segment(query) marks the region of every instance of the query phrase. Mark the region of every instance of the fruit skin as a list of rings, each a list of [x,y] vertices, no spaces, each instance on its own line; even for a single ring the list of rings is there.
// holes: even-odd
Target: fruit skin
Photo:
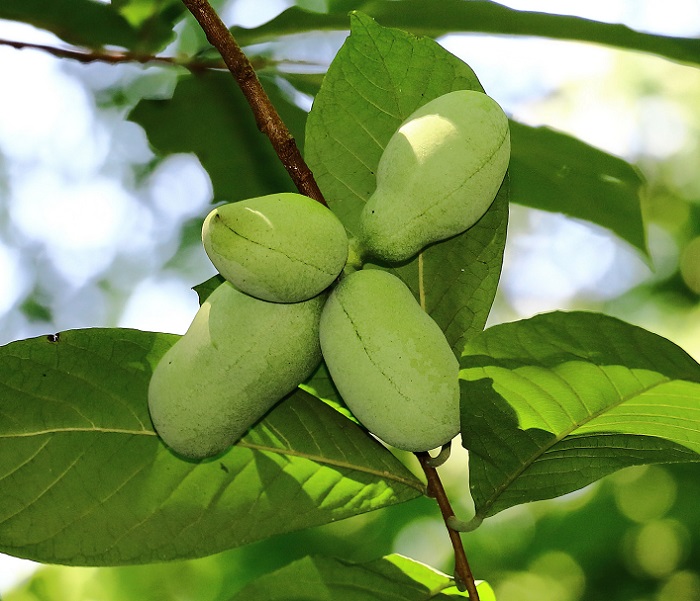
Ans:
[[[320,362],[319,321],[326,294],[300,303],[290,304],[270,303],[244,294],[227,282],[218,287],[203,303],[185,335],[170,348],[154,370],[148,391],[150,415],[157,433],[172,450],[186,458],[199,459],[218,454],[233,444],[278,401],[308,377]]]
[[[443,95],[429,102],[410,115],[389,140],[378,165],[376,189],[361,212],[359,237],[366,249],[377,258],[390,262],[399,262],[411,258],[427,245],[463,232],[477,222],[493,202],[507,170],[510,157],[510,136],[507,116],[496,102],[481,92],[462,90]]]
[[[375,269],[365,269],[346,276],[333,290],[323,310],[320,327],[321,348],[333,381],[350,410],[367,429],[388,444],[407,451],[423,451],[439,447],[453,438],[460,430],[458,363],[442,331],[429,315],[422,310],[409,290],[401,280],[387,272]]]
[[[297,302],[314,297],[329,286],[343,269],[348,255],[348,241],[346,232],[341,222],[328,208],[305,196],[293,193],[279,193],[220,206],[210,212],[203,224],[202,239],[208,256],[221,275],[245,293],[272,302]]]

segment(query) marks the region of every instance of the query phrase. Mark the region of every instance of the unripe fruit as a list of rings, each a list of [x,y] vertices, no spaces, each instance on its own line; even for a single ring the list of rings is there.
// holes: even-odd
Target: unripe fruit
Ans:
[[[319,322],[325,295],[295,304],[270,303],[241,293],[229,283],[224,283],[215,290],[201,306],[185,335],[170,348],[154,370],[148,392],[151,418],[157,433],[173,451],[188,458],[199,459],[220,453],[233,444],[278,401],[308,377],[321,360],[319,341]]]
[[[459,365],[441,329],[420,307],[410,291],[400,279],[382,270],[366,269],[347,275],[332,292],[323,310],[320,329],[320,338],[323,355],[334,383],[350,410],[368,430],[390,445],[409,451],[423,451],[439,447],[453,438],[460,429],[458,374]]]
[[[210,259],[221,275],[242,291],[258,298],[274,302],[297,302],[314,297],[330,285],[343,269],[348,256],[348,241],[346,232],[341,222],[328,208],[305,196],[293,193],[280,193],[223,205],[211,211],[204,222],[202,232],[204,247]]]
[[[429,102],[410,115],[390,139],[381,157],[376,175],[377,187],[362,211],[360,221],[360,239],[367,250],[377,258],[391,262],[398,262],[411,258],[427,245],[463,232],[477,222],[493,202],[506,172],[510,156],[510,139],[508,119],[498,104],[481,92],[460,90],[443,95]]]

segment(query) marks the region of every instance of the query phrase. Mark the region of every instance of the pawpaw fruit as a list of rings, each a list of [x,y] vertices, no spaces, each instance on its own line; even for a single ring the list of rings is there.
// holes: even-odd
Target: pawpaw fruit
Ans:
[[[293,303],[312,298],[328,287],[337,277],[343,268],[348,257],[348,238],[342,223],[328,208],[305,196],[294,193],[279,193],[223,205],[212,210],[203,222],[202,235],[204,247],[210,259],[221,275],[245,293],[267,301]]]
[[[410,451],[424,451],[441,446],[453,438],[460,430],[458,362],[440,327],[419,305],[406,285],[396,276],[378,269],[364,269],[345,276],[331,293],[323,310],[320,323],[320,339],[322,352],[333,381],[349,409],[365,427],[383,441],[397,448]]]
[[[485,94],[476,91],[460,90],[443,95],[425,104],[408,117],[390,139],[379,161],[376,178],[377,186],[361,212],[359,237],[364,247],[375,257],[388,262],[400,262],[411,258],[427,245],[463,232],[479,220],[492,203],[504,178],[510,158],[510,139],[508,119],[498,104]]]
[[[148,390],[148,401],[151,418],[157,434],[176,453],[188,458],[199,459],[218,454],[233,444],[278,401],[304,381],[320,363],[319,324],[325,293],[301,303],[271,303],[244,294],[226,281],[213,291],[201,306],[186,333],[166,353],[155,368]]]

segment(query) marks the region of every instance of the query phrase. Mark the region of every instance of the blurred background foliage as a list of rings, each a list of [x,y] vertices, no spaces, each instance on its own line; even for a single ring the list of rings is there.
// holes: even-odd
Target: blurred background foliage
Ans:
[[[267,170],[271,161],[265,140],[253,147],[242,145],[235,128],[252,129],[245,106],[232,107],[229,137],[215,136],[216,124],[196,117],[187,86],[176,83],[189,72],[182,67],[151,62],[81,63],[31,49],[19,50],[0,44],[0,241],[0,343],[73,327],[118,326],[183,333],[197,308],[197,296],[189,289],[215,273],[200,247],[199,227],[213,200],[234,199],[287,187],[283,173]],[[438,41],[473,67],[486,90],[516,119],[532,125],[548,125],[578,137],[635,165],[647,182],[643,203],[651,261],[601,228],[554,214],[513,205],[503,275],[490,323],[509,321],[553,309],[600,310],[668,337],[700,361],[700,175],[700,72],[696,67],[645,54],[595,45],[537,38],[445,33]],[[474,573],[494,586],[499,601],[700,601],[700,465],[631,468],[561,499],[511,508],[464,537]],[[0,560],[0,593],[5,601],[102,600],[226,600],[250,581],[309,553],[365,562],[395,551],[450,572],[452,552],[433,500],[421,499],[323,527],[280,537],[200,560],[123,568],[36,567],[8,557]],[[143,54],[154,52],[181,61],[190,56],[213,59],[203,35],[176,0],[113,0],[111,9],[91,0],[4,0],[0,16],[0,38],[66,47],[66,42],[89,46],[118,45]],[[299,140],[305,116],[325,69],[347,34],[339,30],[298,34],[247,48]],[[518,1],[507,4],[522,10],[568,11],[659,33],[696,37],[700,32],[700,10],[695,2],[654,0],[600,3]],[[292,1],[222,0],[216,4],[227,24],[250,28],[269,21]],[[468,487],[461,477],[467,458],[458,454],[444,467],[445,481],[460,514],[470,514]],[[162,121],[166,116],[172,128],[183,128],[209,156],[183,153],[165,127],[148,140],[149,123]],[[231,82],[217,82],[204,117],[227,109],[223,88],[237,102]],[[330,5],[322,0],[298,0],[298,7],[322,11]],[[176,102],[160,107],[157,100],[174,96]],[[89,27],[77,17],[89,8]],[[156,155],[151,144],[167,150],[168,156]],[[25,18],[44,10],[42,21]]]

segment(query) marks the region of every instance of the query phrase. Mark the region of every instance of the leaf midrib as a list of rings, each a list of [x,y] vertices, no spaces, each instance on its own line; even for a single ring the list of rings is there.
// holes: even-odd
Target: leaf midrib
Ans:
[[[666,378],[650,386],[639,389],[634,394],[621,397],[620,401],[609,405],[593,413],[585,419],[574,422],[573,427],[566,429],[560,434],[555,436],[551,443],[541,448],[530,456],[520,469],[516,470],[503,484],[497,488],[495,492],[475,515],[474,520],[480,519],[482,520],[488,517],[488,511],[495,503],[498,499],[511,485],[518,478],[548,451],[572,433],[572,432],[593,420],[599,416],[617,407],[632,399],[674,380],[670,378]]]
[[[269,446],[241,441],[236,446],[253,450],[306,459],[322,465],[331,466],[352,471],[360,472],[394,481],[417,490],[425,495],[425,487],[419,480],[410,480],[388,471],[370,468],[347,461],[329,458],[313,454],[305,453],[291,449],[282,449]],[[0,439],[7,438],[20,438],[65,433],[110,433],[158,437],[155,432],[146,430],[138,430],[98,428],[76,428],[59,428],[7,435],[0,435]]]

